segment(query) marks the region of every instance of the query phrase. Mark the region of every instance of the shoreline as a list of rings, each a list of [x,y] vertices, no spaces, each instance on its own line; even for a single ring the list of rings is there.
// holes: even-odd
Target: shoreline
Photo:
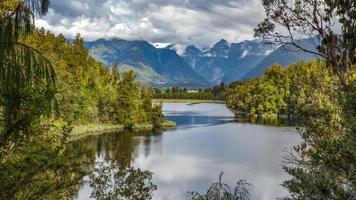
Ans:
[[[106,133],[116,132],[120,132],[128,129],[123,126],[124,125],[103,124],[88,124],[86,125],[81,125],[75,126],[69,134],[68,141],[72,141],[83,138],[89,136],[96,135],[100,135]],[[135,125],[132,129],[134,131],[153,130],[154,128],[152,124],[137,124],[139,125]],[[173,128],[176,127],[176,123],[172,121],[166,120],[165,120],[160,128],[163,129]]]

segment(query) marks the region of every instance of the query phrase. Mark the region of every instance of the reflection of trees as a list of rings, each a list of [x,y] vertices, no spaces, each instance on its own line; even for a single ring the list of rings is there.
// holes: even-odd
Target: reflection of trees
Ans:
[[[238,115],[236,116],[235,117],[235,121],[242,123],[248,123],[265,125],[272,126],[293,126],[299,122],[295,119],[279,118],[272,118],[254,117],[249,117],[242,115]]]
[[[90,197],[100,200],[126,199],[131,200],[142,200],[151,199],[153,195],[153,191],[158,187],[152,183],[152,173],[148,171],[144,171],[140,169],[135,169],[132,167],[123,167],[117,162],[114,161],[106,164],[102,163],[98,163],[94,169],[93,173],[90,177],[89,185],[93,190]]]
[[[152,172],[146,171],[132,167],[131,164],[134,158],[134,152],[140,142],[136,137],[140,136],[151,135],[153,131],[145,132],[124,131],[119,133],[112,133],[95,137],[89,137],[72,143],[80,143],[85,144],[88,148],[97,152],[97,156],[99,157],[103,156],[104,162],[95,163],[95,165],[92,169],[92,173],[89,177],[88,183],[93,190],[90,197],[100,200],[105,199],[133,199],[137,200],[144,199],[151,199],[153,194],[151,193],[158,187],[152,183]],[[145,147],[145,151],[149,152],[152,140],[145,137],[144,141]],[[159,132],[153,134],[161,134]]]
[[[230,188],[230,186],[224,183],[222,183],[222,179],[223,173],[222,171],[219,176],[219,182],[213,183],[208,190],[206,194],[200,194],[196,192],[188,192],[189,199],[192,200],[248,200],[250,197],[249,193],[247,189],[249,185],[245,180],[239,180],[236,184],[235,188]]]
[[[75,150],[65,143],[65,138],[62,133],[52,132],[47,132],[40,135],[27,138],[20,142],[16,142],[16,146],[10,149],[8,153],[1,157],[0,162],[0,199],[68,199],[73,196],[82,183],[82,179],[88,172],[86,167],[91,161],[86,149],[81,145],[77,144]]]
[[[141,142],[136,138],[140,136],[155,135],[160,135],[161,132],[152,133],[152,131],[146,131],[148,132],[142,131],[138,132],[132,131],[127,130],[122,132],[116,133],[111,133],[104,135],[89,137],[73,142],[73,144],[78,143],[82,143],[86,145],[90,149],[98,153],[96,153],[98,157],[103,156],[106,162],[113,161],[120,163],[117,166],[125,168],[130,167],[132,162],[134,159],[134,152],[137,147]],[[153,139],[149,137],[145,137],[143,142],[145,145],[145,149],[146,154],[150,152],[150,147]]]

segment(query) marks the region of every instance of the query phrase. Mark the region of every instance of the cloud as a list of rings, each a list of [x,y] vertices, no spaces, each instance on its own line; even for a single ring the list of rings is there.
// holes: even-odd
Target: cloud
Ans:
[[[36,25],[52,31],[57,34],[62,33],[68,38],[72,38],[78,33],[82,34],[86,40],[94,40],[100,38],[118,38],[134,40],[139,39],[143,39],[152,42],[174,43],[183,45],[194,44],[202,47],[210,45],[222,38],[235,42],[253,38],[253,27],[264,18],[264,11],[260,0],[129,0],[52,0],[49,13],[44,17],[37,19]]]

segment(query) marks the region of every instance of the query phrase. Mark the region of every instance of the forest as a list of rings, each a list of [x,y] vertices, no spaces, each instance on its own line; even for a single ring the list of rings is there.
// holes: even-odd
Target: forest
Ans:
[[[303,110],[308,110],[310,105],[312,94],[319,93],[325,95],[330,91],[331,84],[334,82],[336,77],[331,75],[326,66],[325,61],[317,60],[313,60],[309,62],[303,61],[290,65],[285,68],[277,64],[273,65],[265,70],[264,76],[246,81],[232,86],[226,99],[227,106],[237,114],[260,117],[280,117],[282,116],[295,117],[304,112]]]
[[[161,112],[161,105],[158,104],[152,107],[152,92],[150,88],[142,86],[136,80],[135,73],[131,71],[120,73],[117,64],[112,68],[105,66],[91,57],[85,47],[83,38],[78,34],[76,38],[71,42],[67,41],[63,35],[56,35],[42,29],[33,31],[35,32],[25,41],[52,61],[56,75],[56,92],[54,96],[54,100],[58,105],[59,118],[66,122],[75,125],[96,123],[111,124],[122,124],[129,129],[138,124],[150,124],[156,127],[160,127],[163,120],[163,116]]]
[[[165,88],[154,88],[153,91],[153,98],[158,99],[187,99],[208,100],[224,100],[225,98],[225,94],[227,87],[227,85],[222,82],[222,83],[211,88],[207,88],[191,89],[177,87]]]

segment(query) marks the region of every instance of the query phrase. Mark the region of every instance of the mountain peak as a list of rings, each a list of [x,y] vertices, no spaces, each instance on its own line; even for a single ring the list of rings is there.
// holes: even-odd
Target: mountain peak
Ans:
[[[211,49],[218,48],[222,49],[223,47],[223,49],[230,48],[231,44],[226,40],[225,39],[221,39],[216,43],[215,44]]]
[[[230,43],[224,39],[221,39],[210,49],[206,52],[205,51],[205,56],[208,57],[221,57],[225,58],[228,57],[229,54],[231,49],[230,47],[231,47]]]
[[[185,54],[187,54],[198,55],[202,53],[202,51],[200,49],[193,45],[189,45],[191,46],[187,46],[185,50]]]
[[[223,39],[220,39],[215,45],[219,44],[228,45],[229,44],[227,40]]]

